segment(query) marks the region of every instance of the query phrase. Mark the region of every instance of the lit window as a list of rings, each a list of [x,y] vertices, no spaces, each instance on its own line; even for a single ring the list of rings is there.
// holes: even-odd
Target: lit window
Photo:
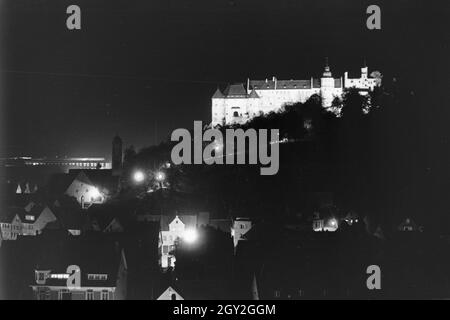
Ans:
[[[50,277],[52,279],[67,279],[69,278],[69,274],[51,274]]]
[[[88,274],[88,280],[104,281],[107,280],[107,274]]]
[[[101,300],[109,300],[109,292],[106,290],[102,290],[101,295]]]
[[[37,272],[36,275],[36,280],[39,281],[44,281],[46,280],[46,276],[45,272]]]
[[[86,295],[86,300],[94,300],[94,294],[93,290],[87,290]]]

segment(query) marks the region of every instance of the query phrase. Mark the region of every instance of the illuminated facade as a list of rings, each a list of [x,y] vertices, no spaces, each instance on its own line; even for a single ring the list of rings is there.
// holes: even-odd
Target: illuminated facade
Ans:
[[[56,158],[52,159],[48,158],[17,157],[16,157],[12,158],[6,158],[0,159],[0,163],[4,166],[8,167],[21,166],[38,166],[53,167],[59,167],[66,171],[72,169],[97,169],[99,165],[101,169],[111,169],[111,162],[107,162],[105,158]]]
[[[246,218],[236,218],[233,222],[231,229],[231,237],[233,238],[233,242],[235,249],[237,246],[239,241],[244,240],[245,240],[244,234],[245,235],[252,227],[252,221]]]
[[[196,232],[197,224],[197,215],[185,215],[179,216],[177,215],[167,226],[164,221],[166,217],[161,217],[161,228],[159,241],[160,263],[161,268],[165,269],[171,267],[175,267],[176,257],[172,254],[175,249],[177,242],[184,238],[186,233]]]
[[[16,240],[18,236],[34,236],[40,234],[45,227],[50,223],[56,221],[57,219],[52,210],[48,206],[36,205],[31,201],[24,209],[20,208],[9,208],[0,219],[0,231],[2,239],[7,240]]]
[[[340,114],[340,108],[332,108],[332,103],[335,98],[341,98],[345,88],[355,88],[359,90],[361,94],[366,94],[380,84],[382,80],[369,77],[368,71],[368,67],[361,67],[361,76],[358,78],[348,78],[348,72],[344,72],[344,78],[333,78],[330,68],[327,63],[320,79],[294,80],[279,80],[275,77],[270,80],[252,80],[248,79],[246,84],[242,83],[228,85],[223,93],[219,88],[212,97],[212,126],[232,124],[235,123],[244,123],[256,116],[274,111],[278,111],[286,104],[302,103],[309,99],[313,95],[321,96],[323,108],[329,108],[333,113]]]
[[[104,195],[100,192],[98,187],[87,177],[85,173],[81,171],[70,184],[66,190],[65,194],[76,199],[83,209],[87,209],[93,204],[100,204],[104,203],[106,199]]]

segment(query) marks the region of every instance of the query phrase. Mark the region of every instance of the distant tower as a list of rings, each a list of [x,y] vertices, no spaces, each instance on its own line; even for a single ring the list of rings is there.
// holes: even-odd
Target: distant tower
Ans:
[[[326,61],[324,71],[321,78],[321,94],[322,102],[323,106],[327,107],[331,106],[333,98],[333,93],[335,85],[333,76],[332,75],[328,62],[328,58],[326,58]]]
[[[122,150],[122,139],[117,135],[113,138],[112,147],[112,169],[113,175],[119,175],[121,174],[123,157]]]

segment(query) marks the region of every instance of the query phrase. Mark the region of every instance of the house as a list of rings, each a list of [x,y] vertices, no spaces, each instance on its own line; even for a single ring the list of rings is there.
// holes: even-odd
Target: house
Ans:
[[[55,230],[61,230],[66,231],[70,234],[76,236],[80,235],[84,231],[88,230],[89,218],[85,211],[80,207],[76,199],[66,196],[65,196],[54,202],[51,208],[57,219],[47,225],[46,229]]]
[[[235,218],[233,221],[231,228],[231,236],[233,239],[234,247],[236,248],[238,244],[239,241],[244,240],[245,240],[245,235],[252,227],[252,222],[250,219],[246,218]]]
[[[36,235],[41,233],[48,224],[57,220],[57,219],[50,207],[46,205],[42,204],[37,205],[32,202],[26,206],[24,210],[21,214],[22,228],[22,235],[26,236],[29,235]]]
[[[0,228],[3,240],[17,240],[17,237],[22,234],[22,222],[20,217],[22,214],[21,208],[9,208],[0,213]]]
[[[71,171],[66,174],[57,174],[53,175],[48,184],[48,191],[50,195],[56,198],[65,195],[75,198],[79,204],[83,209],[87,209],[93,204],[105,203],[107,196],[100,188],[100,186],[95,184],[87,175],[84,170],[79,171]]]
[[[34,272],[34,279],[31,285],[34,299],[39,300],[125,300],[127,295],[127,272],[128,268],[124,250],[118,244],[103,238],[94,239],[85,236],[83,237],[69,237],[52,245],[51,243],[43,246],[38,258]],[[80,279],[79,286],[68,286],[70,276],[75,274],[72,270],[79,269]]]
[[[17,207],[10,207],[5,210],[6,214],[0,218],[0,225],[2,236],[4,240],[16,240],[18,235],[25,236],[35,236],[41,233],[48,224],[56,221],[57,219],[52,210],[46,205],[36,205],[32,202],[24,208]]]
[[[23,184],[19,183],[17,185],[16,192],[14,193],[19,194],[30,194],[35,193],[38,191],[38,187],[37,184],[32,185],[32,187],[31,187],[29,182],[27,182]]]
[[[412,219],[408,218],[405,218],[400,224],[397,229],[400,231],[405,232],[411,232],[418,231],[422,232],[423,231],[423,227],[417,225]]]
[[[155,300],[184,300],[184,298],[174,289],[170,286]]]
[[[321,232],[325,231],[332,232],[336,231],[339,227],[339,219],[335,217],[333,213],[328,210],[322,209],[319,211],[315,211],[313,214],[312,229],[316,232]]]
[[[110,169],[87,170],[75,169],[69,170],[69,174],[77,174],[84,173],[89,179],[97,188],[103,196],[104,196],[108,199],[115,195],[119,191],[120,185],[120,177],[114,174],[114,170]]]
[[[108,204],[96,205],[92,205],[89,209],[87,213],[89,217],[90,223],[93,230],[103,232],[110,233],[123,232],[125,228],[124,227],[124,221],[132,219],[130,217],[126,220],[128,208],[112,203],[106,203]]]
[[[160,225],[160,237],[159,242],[160,262],[161,268],[165,269],[170,267],[174,268],[176,259],[173,253],[175,249],[177,242],[183,239],[192,240],[189,238],[195,235],[198,225],[197,215],[176,215],[175,217],[161,216]]]

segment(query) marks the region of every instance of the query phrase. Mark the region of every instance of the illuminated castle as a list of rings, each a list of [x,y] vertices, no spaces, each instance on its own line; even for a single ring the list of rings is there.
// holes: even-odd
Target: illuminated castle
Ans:
[[[344,72],[344,78],[334,78],[330,70],[328,63],[326,63],[321,79],[312,78],[307,80],[279,80],[274,77],[270,80],[252,80],[248,79],[246,84],[242,83],[228,85],[223,93],[219,88],[212,97],[212,126],[239,123],[244,123],[256,116],[273,111],[277,111],[285,105],[301,102],[304,102],[313,95],[317,94],[321,97],[323,108],[331,108],[334,98],[341,98],[345,88],[357,88],[361,94],[366,94],[377,86],[381,84],[381,79],[369,77],[367,65],[361,68],[361,78],[348,78],[348,72]],[[338,114],[340,110],[330,110]]]

